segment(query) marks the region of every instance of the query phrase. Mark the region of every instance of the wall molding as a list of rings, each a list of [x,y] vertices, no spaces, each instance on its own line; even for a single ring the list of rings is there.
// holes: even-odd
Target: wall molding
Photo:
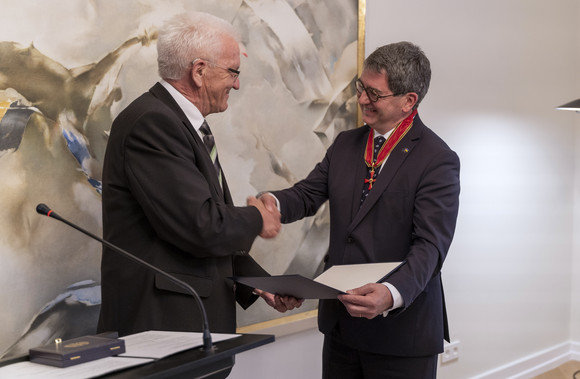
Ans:
[[[571,360],[576,360],[580,361],[580,342],[576,341],[568,341],[512,362],[474,377],[471,379],[529,379],[555,368]]]
[[[274,334],[276,338],[301,332],[307,330],[317,328],[317,309],[308,311],[263,322],[237,328],[236,333]]]

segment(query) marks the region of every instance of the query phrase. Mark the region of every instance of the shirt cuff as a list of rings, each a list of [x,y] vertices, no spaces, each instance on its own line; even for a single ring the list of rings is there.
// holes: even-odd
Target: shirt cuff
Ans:
[[[399,308],[403,306],[403,301],[402,297],[397,289],[391,284],[387,282],[383,282],[382,284],[386,286],[389,290],[391,293],[393,300],[393,306],[383,312],[383,317],[386,317],[390,311]]]
[[[271,196],[275,199],[277,208],[280,213],[281,211],[280,203],[277,197],[270,192],[264,191],[263,192],[259,192],[255,197],[259,199],[262,195],[267,194]]]

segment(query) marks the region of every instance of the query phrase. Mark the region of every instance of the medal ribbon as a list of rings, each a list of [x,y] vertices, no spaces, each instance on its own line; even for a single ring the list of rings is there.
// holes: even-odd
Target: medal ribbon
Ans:
[[[381,166],[387,157],[393,149],[411,128],[414,118],[417,113],[416,108],[412,113],[399,124],[391,134],[388,139],[384,142],[377,155],[376,160],[373,159],[374,151],[374,134],[372,130],[370,131],[365,150],[365,155],[364,159],[366,164],[371,170],[369,179],[365,179],[365,183],[369,183],[369,190],[372,189],[373,182],[375,182],[374,176],[376,168]]]

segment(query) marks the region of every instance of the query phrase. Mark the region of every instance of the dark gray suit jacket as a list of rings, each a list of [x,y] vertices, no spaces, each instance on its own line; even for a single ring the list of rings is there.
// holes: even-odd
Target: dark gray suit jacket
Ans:
[[[287,190],[272,192],[281,202],[282,222],[287,223],[314,214],[324,201],[329,200],[331,222],[329,250],[325,266],[376,262],[407,261],[389,280],[401,293],[405,307],[392,312],[386,317],[378,316],[371,320],[350,317],[339,300],[321,300],[319,310],[319,329],[327,335],[338,325],[343,339],[353,347],[369,352],[402,356],[417,356],[437,354],[442,351],[444,337],[448,338],[447,322],[440,271],[454,234],[459,202],[459,160],[456,154],[416,116],[412,127],[391,153],[378,178],[363,205],[359,208],[362,187],[366,174],[364,150],[370,128],[365,126],[339,134],[323,159],[306,178]]]
[[[103,174],[103,233],[106,240],[136,255],[142,259],[174,275],[192,286],[202,298],[207,311],[211,332],[235,332],[235,299],[245,308],[255,300],[250,288],[238,286],[236,292],[232,283],[226,278],[235,274],[251,276],[268,275],[250,256],[238,251],[248,251],[263,225],[259,211],[254,207],[235,207],[224,178],[222,190],[209,155],[201,139],[182,111],[162,85],[158,83],[131,104],[114,120],[106,151]],[[102,303],[98,332],[112,330],[124,335],[152,329],[165,330],[199,331],[201,327],[200,314],[195,301],[184,290],[152,272],[105,248],[102,260]]]

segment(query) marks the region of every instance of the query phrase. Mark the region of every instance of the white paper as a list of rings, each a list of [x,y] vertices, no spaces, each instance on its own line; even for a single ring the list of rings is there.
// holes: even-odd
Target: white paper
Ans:
[[[152,359],[134,358],[106,357],[94,361],[88,362],[65,368],[60,368],[28,361],[16,363],[6,366],[0,368],[0,378],[39,378],[48,379],[52,378],[69,379],[91,378],[134,366],[145,364],[153,361]]]
[[[102,358],[94,361],[88,362],[65,368],[60,368],[28,361],[11,364],[0,368],[0,378],[58,378],[71,379],[96,377],[119,370],[130,367],[145,364],[170,355],[203,345],[203,334],[194,332],[152,331],[148,331],[123,337],[120,338],[124,340],[126,352],[117,356]],[[213,343],[241,336],[237,334],[215,334],[211,333]]]
[[[334,265],[313,280],[344,292],[351,289],[357,288],[369,283],[376,283],[395,268],[401,264],[401,262],[384,262],[380,263],[372,263],[345,265]]]
[[[152,358],[159,359],[173,354],[182,351],[203,345],[203,333],[168,331],[148,331],[126,336],[120,338],[125,340],[126,352],[118,356],[123,357],[129,357]],[[235,334],[217,334],[211,333],[213,343],[240,336]]]

